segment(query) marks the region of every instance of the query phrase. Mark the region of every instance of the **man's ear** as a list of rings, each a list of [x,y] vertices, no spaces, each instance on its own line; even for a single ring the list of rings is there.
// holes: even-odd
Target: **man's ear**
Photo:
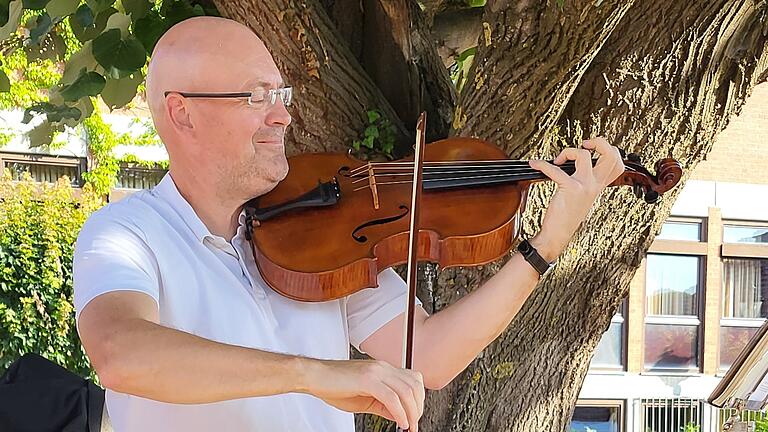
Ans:
[[[169,122],[173,128],[183,133],[188,132],[193,128],[190,113],[184,99],[178,94],[171,93],[166,98],[166,111]]]

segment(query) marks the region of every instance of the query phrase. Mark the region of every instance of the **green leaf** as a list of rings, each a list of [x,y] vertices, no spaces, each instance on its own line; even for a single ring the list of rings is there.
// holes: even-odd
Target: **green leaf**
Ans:
[[[54,61],[59,61],[63,60],[66,50],[66,43],[61,35],[54,31],[51,31],[38,45],[32,44],[23,47],[27,55],[27,61],[31,62],[40,59],[46,59]]]
[[[45,121],[40,124],[36,126],[31,130],[27,134],[29,141],[29,147],[32,148],[50,145],[52,140],[55,129],[53,125],[49,121]]]
[[[374,110],[369,110],[368,112],[367,110],[367,115],[369,123],[373,123],[381,117],[381,116],[378,111]]]
[[[36,10],[40,10],[44,9],[47,4],[50,0],[23,0],[23,5],[25,9]]]
[[[61,95],[65,101],[75,101],[85,96],[96,96],[104,89],[106,82],[105,78],[96,72],[91,71],[87,72],[83,69],[80,76],[71,84],[63,87],[60,92]]]
[[[152,7],[153,3],[147,0],[122,0],[122,4],[125,10],[126,14],[130,15],[131,20],[135,23],[138,20],[146,16],[149,11]]]
[[[94,14],[92,10],[85,4],[83,4],[77,8],[74,17],[77,23],[82,27],[88,27],[93,26],[94,22]]]
[[[93,55],[91,47],[92,43],[93,42],[89,41],[82,46],[80,50],[70,56],[70,60],[66,63],[64,72],[61,79],[61,84],[70,84],[76,80],[80,76],[83,69],[90,70],[94,70],[98,64]]]
[[[121,32],[121,37],[125,37],[129,35],[129,31],[128,29],[131,23],[131,18],[127,15],[119,12],[111,15],[108,19],[104,30],[119,29]]]
[[[466,4],[471,7],[482,7],[486,5],[486,0],[466,0]]]
[[[41,39],[50,31],[53,25],[52,21],[49,15],[45,11],[43,13],[37,16],[31,18],[28,22],[28,26],[30,29],[30,42],[33,44],[39,44]]]
[[[15,0],[10,3],[8,13],[8,17],[7,21],[0,29],[0,41],[4,41],[12,34],[17,31],[19,26],[23,8],[22,0]]]
[[[94,106],[93,105],[90,97],[83,97],[72,107],[78,110],[82,114],[76,118],[66,119],[65,118],[63,122],[73,128],[79,121],[90,117],[94,110]]]
[[[75,12],[78,8],[79,0],[51,0],[46,6],[46,10],[50,17],[54,20],[61,17],[67,16]]]
[[[9,92],[11,87],[11,84],[9,78],[5,73],[4,71],[0,70],[0,92]]]
[[[366,147],[370,149],[373,149],[374,143],[374,139],[372,136],[368,136],[363,139],[362,144]]]
[[[188,1],[177,1],[172,2],[170,6],[166,10],[165,14],[169,28],[174,25],[189,18],[196,16],[201,16],[205,14],[203,8],[199,5],[192,6]]]
[[[121,39],[121,34],[119,29],[112,29],[105,32],[93,40],[92,48],[94,56],[97,61],[106,71],[108,75],[114,78],[121,78],[127,76],[143,67],[146,61],[146,52],[143,46],[135,37],[131,36],[125,39]]]
[[[473,56],[477,53],[476,52],[477,47],[476,46],[468,48],[461,53],[460,54],[457,59],[457,62],[461,62],[465,61],[468,57]]]
[[[65,119],[70,118],[79,119],[82,113],[81,110],[76,107],[72,107],[65,105],[56,105],[46,102],[40,102],[31,106],[25,110],[22,122],[28,124],[36,115],[45,115],[48,122],[60,122]]]
[[[121,79],[107,79],[106,84],[101,94],[103,100],[110,109],[118,108],[123,106],[130,102],[135,96],[137,91],[137,87],[142,83],[144,78],[140,71]]]
[[[352,146],[355,150],[359,151],[361,143],[361,141],[359,140],[353,140]]]
[[[115,0],[86,0],[86,4],[90,7],[94,14],[98,15],[99,13],[108,9],[115,3]]]
[[[134,25],[134,34],[140,41],[144,47],[147,54],[151,55],[158,40],[165,32],[169,28],[167,22],[154,10],[150,10],[146,15],[146,16],[136,21]]]
[[[106,27],[107,21],[112,14],[117,13],[117,10],[113,8],[109,8],[101,12],[91,19],[91,24],[86,26],[81,24],[89,20],[88,14],[90,10],[86,5],[84,9],[81,5],[76,14],[69,17],[71,27],[74,34],[82,43],[100,36]]]
[[[374,138],[378,138],[379,136],[379,132],[378,128],[374,125],[370,125],[372,126],[369,126],[365,129],[364,134],[365,138],[370,136]]]

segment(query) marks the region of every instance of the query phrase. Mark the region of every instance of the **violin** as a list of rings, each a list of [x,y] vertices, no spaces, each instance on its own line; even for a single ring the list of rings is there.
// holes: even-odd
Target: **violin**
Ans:
[[[326,152],[293,156],[288,159],[289,171],[287,177],[268,193],[246,203],[246,237],[251,243],[255,259],[263,279],[277,292],[294,300],[314,302],[334,300],[377,285],[377,274],[387,268],[407,261],[412,207],[414,160],[410,158],[383,162],[360,161],[347,153]],[[437,263],[441,268],[481,265],[498,259],[511,250],[518,237],[528,189],[533,183],[549,180],[544,174],[530,167],[528,161],[508,159],[502,150],[490,143],[475,138],[455,137],[425,145],[416,259]],[[648,203],[655,203],[661,195],[676,185],[682,176],[682,166],[672,158],[661,159],[655,164],[656,174],[652,174],[641,164],[636,154],[624,159],[625,171],[610,186],[628,185]],[[559,166],[568,174],[575,172],[575,162],[569,161]],[[419,120],[419,130],[424,126],[424,117]]]

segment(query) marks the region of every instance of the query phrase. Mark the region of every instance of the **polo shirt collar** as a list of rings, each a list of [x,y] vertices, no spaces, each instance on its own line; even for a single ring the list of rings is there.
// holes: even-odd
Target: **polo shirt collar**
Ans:
[[[189,228],[201,243],[207,236],[213,236],[205,225],[197,215],[192,207],[180,193],[177,188],[169,171],[157,185],[153,190],[156,195],[167,202]]]

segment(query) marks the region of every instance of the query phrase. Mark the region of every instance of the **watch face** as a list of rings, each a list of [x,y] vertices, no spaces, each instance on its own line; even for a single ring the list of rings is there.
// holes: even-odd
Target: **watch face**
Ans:
[[[521,253],[526,254],[532,251],[532,247],[530,244],[527,240],[523,240],[518,247],[518,249]]]

